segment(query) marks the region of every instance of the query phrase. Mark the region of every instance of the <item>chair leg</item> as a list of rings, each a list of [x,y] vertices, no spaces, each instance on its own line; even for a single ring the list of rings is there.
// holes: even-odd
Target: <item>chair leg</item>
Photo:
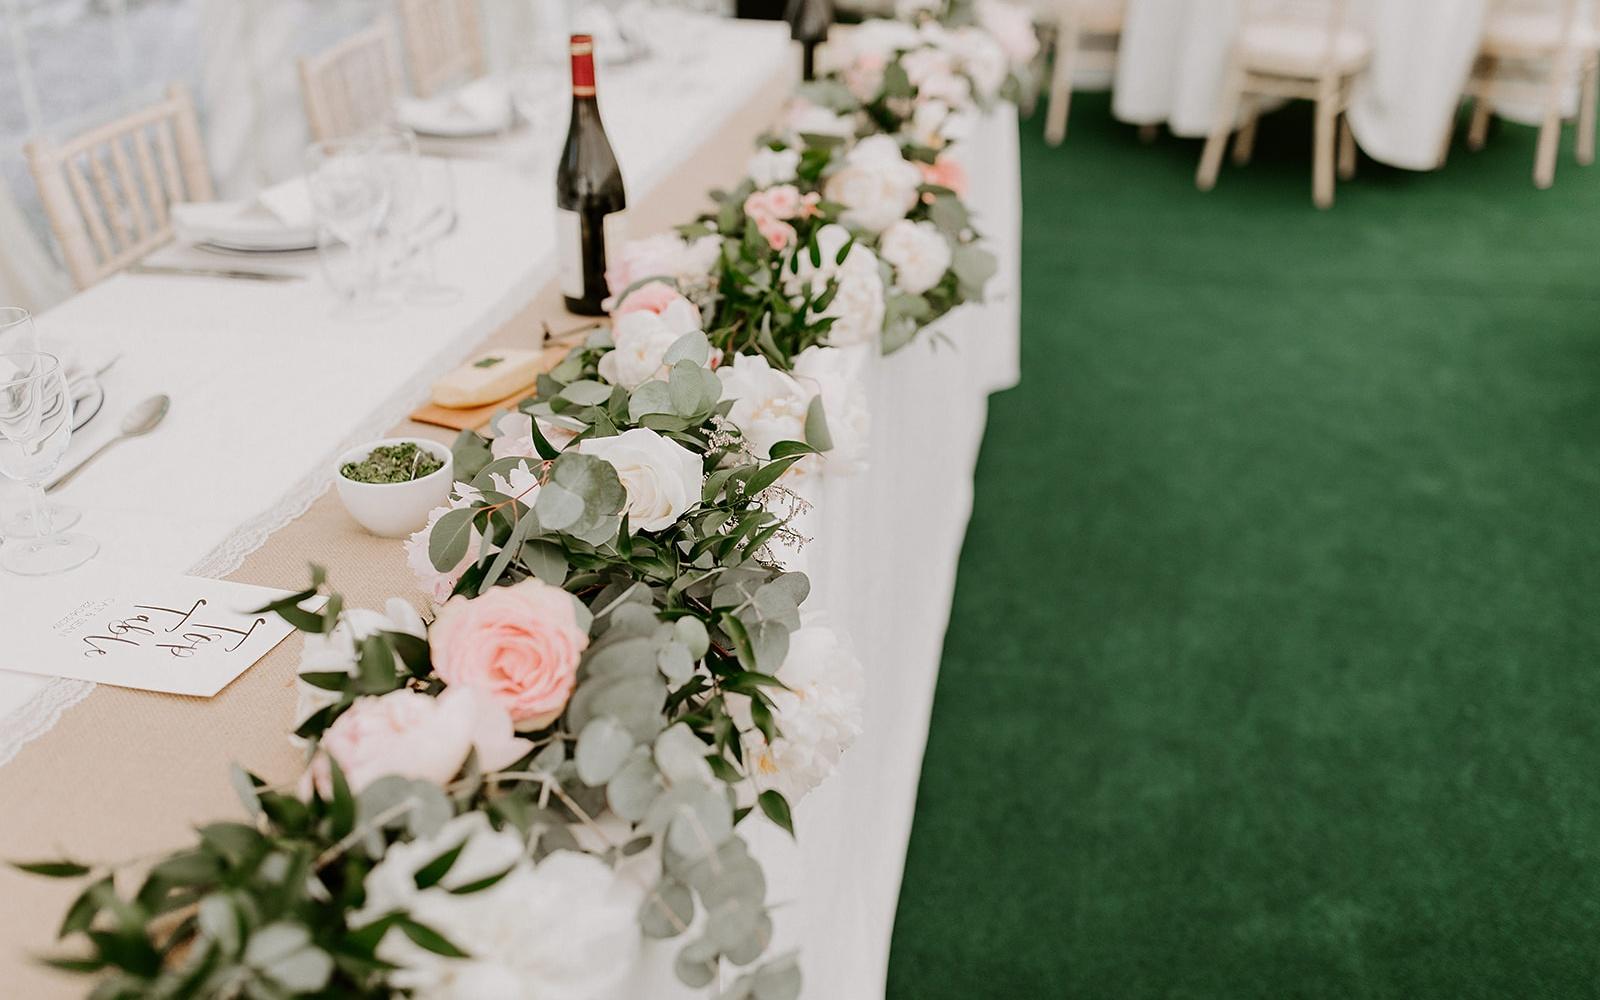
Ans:
[[[1534,175],[1535,187],[1542,190],[1550,188],[1553,183],[1562,128],[1561,106],[1562,100],[1562,81],[1570,78],[1567,72],[1569,64],[1565,58],[1559,57],[1551,60],[1550,76],[1544,99],[1544,114],[1538,138]]]
[[[1338,166],[1337,174],[1340,181],[1349,181],[1355,177],[1357,165],[1357,150],[1347,113],[1339,115]]]
[[[1075,19],[1065,19],[1057,33],[1056,48],[1046,118],[1045,136],[1048,145],[1057,146],[1064,140],[1072,94],[1072,84],[1079,43],[1079,35]]]
[[[1472,115],[1468,133],[1467,142],[1468,148],[1473,151],[1479,151],[1485,146],[1493,108],[1487,98],[1481,94],[1474,98]]]
[[[1237,166],[1246,166],[1252,158],[1259,118],[1259,103],[1255,98],[1246,96],[1241,102],[1245,115],[1244,121],[1235,137],[1231,161]]]
[[[1159,137],[1159,125],[1155,124],[1144,124],[1139,126],[1138,131],[1138,137],[1140,142],[1147,145],[1155,142]]]
[[[1196,177],[1196,187],[1203,192],[1214,188],[1220,169],[1223,153],[1237,117],[1239,104],[1243,96],[1245,77],[1243,68],[1234,63],[1229,68],[1213,126],[1204,148]]]
[[[1337,122],[1339,111],[1336,93],[1338,84],[1331,78],[1324,78],[1319,84],[1315,112],[1313,156],[1313,196],[1315,205],[1320,209],[1330,208],[1334,201],[1335,173],[1335,150]]]
[[[1576,149],[1576,159],[1581,166],[1594,163],[1596,147],[1596,122],[1597,106],[1600,102],[1600,54],[1588,53],[1585,57],[1581,88]]]

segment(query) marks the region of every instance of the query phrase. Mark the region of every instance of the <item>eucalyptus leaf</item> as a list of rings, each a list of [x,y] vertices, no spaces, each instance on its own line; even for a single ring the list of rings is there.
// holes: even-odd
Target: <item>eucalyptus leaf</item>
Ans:
[[[648,937],[660,939],[672,938],[685,931],[694,919],[695,907],[693,894],[683,883],[670,876],[665,876],[656,885],[651,895],[642,903],[639,919],[642,931]]]
[[[579,735],[575,756],[575,760],[579,778],[587,785],[598,786],[606,784],[617,772],[635,745],[634,739],[625,727],[612,716],[606,715],[594,719],[587,724]]]

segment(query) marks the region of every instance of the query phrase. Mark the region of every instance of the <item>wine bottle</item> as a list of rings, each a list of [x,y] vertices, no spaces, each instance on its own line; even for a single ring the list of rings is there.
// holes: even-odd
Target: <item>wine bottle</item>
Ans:
[[[619,167],[603,126],[597,104],[592,36],[577,34],[570,36],[572,103],[570,124],[557,175],[557,221],[561,287],[567,309],[581,315],[599,315],[608,292],[606,281],[607,256],[625,240],[625,192]]]

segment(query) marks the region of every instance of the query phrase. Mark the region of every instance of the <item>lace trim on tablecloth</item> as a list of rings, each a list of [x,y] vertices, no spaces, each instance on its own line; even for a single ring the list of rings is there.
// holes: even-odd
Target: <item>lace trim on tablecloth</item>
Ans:
[[[496,307],[451,342],[336,447],[328,452],[275,506],[245,523],[188,570],[188,575],[221,578],[237,570],[249,555],[264,545],[272,535],[305,513],[333,482],[333,467],[343,452],[387,432],[426,398],[438,373],[459,366],[484,339],[523,310],[553,272],[552,260],[543,260],[531,280],[517,284]],[[89,681],[52,677],[43,691],[0,720],[0,767],[10,762],[25,744],[43,735],[57,723],[62,713],[88,696],[96,685]]]

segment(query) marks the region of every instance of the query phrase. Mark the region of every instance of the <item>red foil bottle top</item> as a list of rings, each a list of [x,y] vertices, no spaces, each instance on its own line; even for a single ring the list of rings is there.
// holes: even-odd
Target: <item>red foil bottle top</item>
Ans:
[[[595,80],[592,36],[584,34],[575,34],[570,37],[570,45],[572,84],[572,92],[574,97],[587,97],[595,95]]]

